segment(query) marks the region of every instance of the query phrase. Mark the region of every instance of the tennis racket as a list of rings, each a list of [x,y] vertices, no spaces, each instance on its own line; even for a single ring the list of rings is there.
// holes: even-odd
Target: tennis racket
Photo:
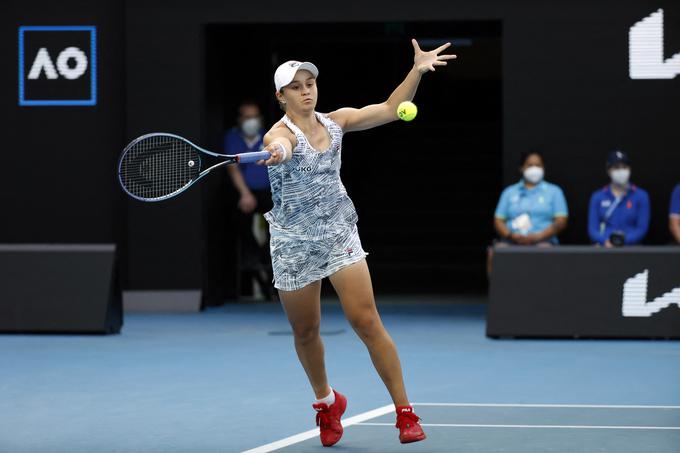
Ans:
[[[264,151],[227,155],[210,152],[177,135],[162,133],[152,133],[136,138],[124,150],[118,163],[118,178],[123,189],[130,197],[147,202],[157,202],[177,196],[215,168],[236,163],[250,163],[270,158],[270,152]],[[222,161],[202,170],[202,154],[222,158]]]

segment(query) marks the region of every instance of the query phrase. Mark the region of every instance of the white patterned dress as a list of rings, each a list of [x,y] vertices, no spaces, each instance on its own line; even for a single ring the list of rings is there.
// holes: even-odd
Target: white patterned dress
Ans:
[[[359,261],[367,255],[361,245],[356,225],[358,218],[355,208],[340,179],[341,156],[343,130],[340,126],[326,116],[315,112],[317,119],[327,130],[330,136],[330,144],[327,150],[317,151],[309,143],[302,131],[286,116],[281,119],[296,137],[297,144],[289,161],[268,168],[274,207],[264,215],[270,226],[271,239],[270,245],[275,287],[280,290],[289,291],[300,289],[311,283],[331,275],[346,266]]]

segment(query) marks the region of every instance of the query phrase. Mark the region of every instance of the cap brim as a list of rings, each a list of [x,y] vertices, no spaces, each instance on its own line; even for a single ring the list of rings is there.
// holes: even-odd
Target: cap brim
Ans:
[[[298,67],[296,72],[300,70],[308,70],[315,78],[318,77],[319,72],[318,69],[313,63],[309,62],[304,62]]]

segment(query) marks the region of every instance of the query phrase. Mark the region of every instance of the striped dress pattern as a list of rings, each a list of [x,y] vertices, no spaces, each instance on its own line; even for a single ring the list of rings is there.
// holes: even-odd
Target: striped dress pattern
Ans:
[[[286,291],[297,290],[313,282],[331,275],[346,266],[361,260],[367,255],[361,245],[356,225],[358,218],[355,208],[340,178],[342,140],[343,132],[341,127],[325,115],[315,112],[316,118],[329,132],[330,144],[327,150],[315,150],[309,143],[303,132],[285,115],[282,120],[295,136],[297,144],[289,161],[268,168],[273,200],[273,209],[264,215],[270,226],[270,245],[275,287]]]

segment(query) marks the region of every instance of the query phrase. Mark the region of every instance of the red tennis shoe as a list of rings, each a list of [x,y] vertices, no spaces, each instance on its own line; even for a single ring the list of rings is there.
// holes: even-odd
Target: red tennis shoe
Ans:
[[[399,430],[399,438],[401,443],[409,443],[424,440],[426,436],[419,423],[420,418],[414,413],[411,406],[399,406],[396,408],[397,416],[396,426]]]
[[[316,425],[320,427],[320,436],[321,442],[324,447],[328,447],[333,445],[339,441],[343,434],[343,429],[340,420],[346,409],[347,403],[346,397],[333,389],[335,396],[335,402],[329,406],[324,403],[317,403],[313,404],[313,408],[317,411],[316,420]]]

